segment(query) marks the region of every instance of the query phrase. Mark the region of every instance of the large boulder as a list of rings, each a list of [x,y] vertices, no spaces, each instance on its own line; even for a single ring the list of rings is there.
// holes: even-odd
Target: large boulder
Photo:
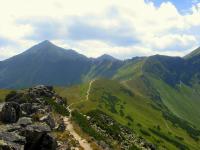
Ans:
[[[51,130],[48,125],[39,123],[36,124],[30,125],[29,125],[25,128],[24,129],[21,133],[24,137],[25,136],[27,141],[25,145],[25,150],[55,150],[57,146],[57,143],[54,137],[49,134],[48,134]]]
[[[4,103],[1,103],[0,106],[0,119],[2,122],[9,123],[13,123],[17,122],[17,121],[19,118],[21,114],[21,110],[19,104],[14,102],[8,102]]]

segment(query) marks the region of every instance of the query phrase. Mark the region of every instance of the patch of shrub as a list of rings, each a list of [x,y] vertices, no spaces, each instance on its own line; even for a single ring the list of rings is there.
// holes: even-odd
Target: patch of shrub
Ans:
[[[127,150],[141,150],[139,148],[134,145],[133,145]]]
[[[63,115],[64,116],[69,116],[69,112],[65,106],[58,104],[52,99],[45,98],[45,100],[53,109],[53,110],[59,114]]]
[[[134,121],[131,116],[127,115],[126,118],[127,119],[132,122]]]
[[[179,140],[183,141],[185,139],[181,137],[175,135],[175,139],[176,138]]]
[[[131,97],[135,96],[134,95],[131,91],[123,87],[120,87],[120,91],[121,91]]]
[[[150,136],[151,136],[151,134],[145,130],[144,129],[140,129],[140,131],[143,135]]]
[[[191,124],[186,121],[179,118],[172,114],[167,112],[163,112],[163,114],[164,118],[172,122],[174,126],[178,126],[183,129],[187,131],[186,132],[190,135],[190,137],[197,141],[199,140],[199,137],[197,136],[200,136],[200,130],[194,128]]]
[[[93,137],[97,140],[104,140],[104,138],[99,134],[92,128],[91,128],[89,123],[87,119],[81,114],[77,111],[76,110],[72,112],[72,119],[79,125],[82,130],[88,134]]]
[[[165,134],[154,129],[149,128],[150,131],[154,134],[167,141],[171,143],[177,147],[178,148],[182,150],[189,150],[189,148],[185,145],[176,140],[171,137],[166,136]]]
[[[119,114],[120,112],[120,116],[124,117],[124,113],[122,109],[120,109]]]
[[[17,92],[16,91],[12,91],[6,95],[5,100],[7,102],[14,97],[17,96]]]

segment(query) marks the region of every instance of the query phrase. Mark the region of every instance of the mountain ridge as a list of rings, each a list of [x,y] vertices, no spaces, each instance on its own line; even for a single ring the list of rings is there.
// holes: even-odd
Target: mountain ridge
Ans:
[[[97,58],[92,59],[80,54],[75,51],[70,49],[66,49],[59,47],[47,40],[46,40],[30,48],[26,51],[20,54],[0,62],[0,88],[13,88],[22,87],[33,86],[37,84],[54,85],[60,85],[62,86],[67,85],[78,84],[96,78],[101,77],[112,78],[117,75],[121,68],[127,66],[127,72],[130,72],[130,67],[134,67],[138,62],[143,61],[147,63],[140,69],[150,72],[156,73],[156,67],[157,69],[157,75],[170,84],[174,85],[181,81],[185,82],[189,85],[193,78],[199,78],[198,68],[199,70],[198,62],[198,58],[194,57],[193,59],[185,59],[181,57],[176,57],[157,55],[152,56],[148,57],[138,57],[122,61],[115,58],[109,55],[105,54]],[[184,67],[189,70],[180,69]],[[119,78],[123,80],[123,76]],[[165,70],[160,69],[165,67]],[[161,73],[160,71],[167,71]],[[160,76],[164,73],[163,77]],[[184,73],[185,70],[188,73]],[[116,79],[119,77],[115,77]]]

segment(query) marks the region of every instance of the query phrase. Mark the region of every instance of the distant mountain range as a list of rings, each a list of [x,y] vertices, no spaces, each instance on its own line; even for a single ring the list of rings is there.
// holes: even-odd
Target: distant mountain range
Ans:
[[[183,58],[178,57],[154,56],[147,58],[134,58],[130,60],[121,61],[111,56],[105,54],[95,59],[89,58],[76,52],[76,51],[70,49],[66,50],[55,45],[48,41],[43,41],[24,52],[16,56],[10,58],[6,60],[0,62],[0,88],[20,88],[33,86],[38,84],[53,85],[58,85],[62,86],[71,85],[79,83],[90,80],[94,78],[100,77],[115,78],[119,78],[119,75],[117,73],[129,64],[133,64],[133,66],[129,66],[134,68],[134,63],[138,61],[145,61],[146,62],[144,67],[146,71],[157,74],[158,75],[169,84],[175,84],[181,81],[190,84],[195,77],[199,79],[199,65],[200,49],[195,50],[195,51]]]

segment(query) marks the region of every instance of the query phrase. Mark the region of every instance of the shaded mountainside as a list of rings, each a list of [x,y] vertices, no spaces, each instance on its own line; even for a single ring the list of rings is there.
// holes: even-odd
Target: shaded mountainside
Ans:
[[[89,67],[89,62],[85,56],[79,54],[72,50],[65,50],[54,45],[47,41],[45,41],[31,48],[25,52],[19,55],[13,57],[2,62],[0,72],[0,87],[8,88],[21,87],[26,87],[35,85],[39,84],[52,85],[67,85],[81,82],[80,75],[88,71]]]
[[[109,76],[113,75],[116,69],[121,66],[120,61],[110,56],[105,55],[99,58],[94,60],[80,54],[72,50],[67,50],[59,47],[55,45],[48,41],[44,41],[34,46],[23,53],[8,59],[4,61],[0,62],[0,88],[21,88],[28,87],[40,84],[49,85],[58,85],[63,86],[80,83],[85,79],[91,79],[86,76],[93,78],[97,76],[105,75],[103,76]]]

